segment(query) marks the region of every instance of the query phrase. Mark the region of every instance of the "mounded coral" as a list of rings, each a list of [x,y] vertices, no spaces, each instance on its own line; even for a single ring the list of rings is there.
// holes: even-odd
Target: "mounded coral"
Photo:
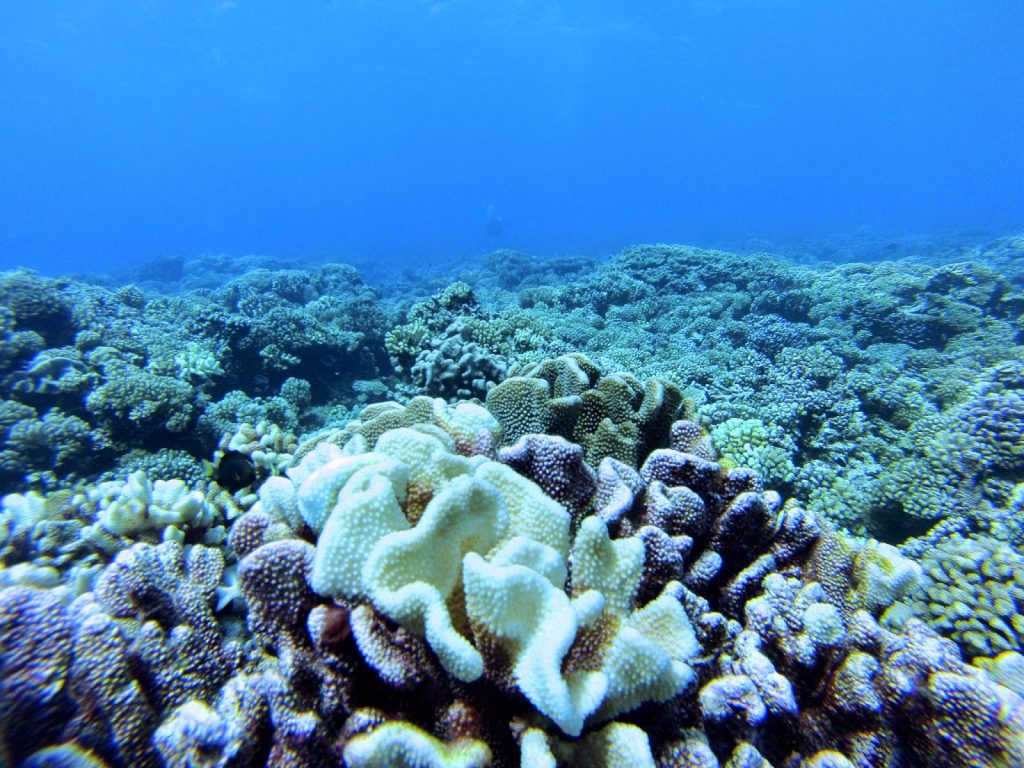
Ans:
[[[910,605],[915,614],[928,619],[929,623],[960,646],[966,658],[995,656],[1006,651],[1021,651],[1024,647],[1024,556],[1005,543],[984,535],[967,536],[953,534],[928,547],[920,562],[925,575],[924,588],[916,593]]]
[[[715,427],[711,432],[711,437],[719,456],[737,466],[748,467],[758,472],[770,488],[785,489],[795,479],[796,469],[791,458],[797,449],[791,438],[779,427],[770,428],[757,419],[729,419]]]
[[[492,353],[473,340],[473,331],[460,323],[453,323],[435,340],[430,342],[429,347],[419,353],[410,368],[411,378],[420,390],[430,396],[439,396],[452,401],[474,397],[485,398],[490,389],[506,377],[507,361],[503,356]]]
[[[416,396],[403,405],[392,401],[373,404],[363,409],[357,418],[346,424],[343,430],[323,433],[313,441],[308,441],[300,451],[299,458],[313,445],[323,441],[335,442],[339,446],[346,444],[352,435],[359,435],[371,449],[380,436],[392,429],[429,424],[438,429],[455,441],[456,452],[464,455],[491,454],[502,435],[502,427],[490,412],[478,404],[463,402],[453,406],[442,399]]]
[[[401,429],[383,434],[376,444],[376,459],[338,456],[307,477],[297,490],[300,509],[314,529],[324,506],[333,508],[319,537],[310,582],[319,593],[349,599],[368,598],[375,608],[424,637],[453,677],[470,683],[484,673],[485,659],[478,646],[495,648],[499,659],[511,654],[514,684],[542,711],[573,736],[579,733],[585,718],[602,707],[611,715],[636,704],[649,685],[663,696],[679,692],[689,679],[684,655],[678,658],[678,679],[662,677],[669,646],[681,654],[694,653],[696,643],[653,641],[650,631],[686,633],[689,625],[678,604],[673,618],[670,599],[650,606],[642,616],[634,616],[630,594],[612,596],[611,590],[639,582],[642,553],[633,543],[618,555],[596,517],[581,528],[572,551],[576,597],[572,602],[563,590],[569,552],[569,515],[509,469],[488,460],[456,457],[436,435]],[[640,647],[628,632],[599,669],[564,681],[559,668],[574,639],[576,628],[600,621],[613,636],[619,623],[648,638],[650,662],[639,660]],[[600,570],[624,557],[622,573],[613,578]],[[553,649],[550,643],[553,629],[562,638]],[[631,673],[622,666],[625,658],[633,658]],[[449,601],[458,599],[465,607],[448,608]]]
[[[397,372],[402,373],[409,369],[421,352],[425,350],[429,343],[430,329],[424,324],[420,322],[411,322],[396,327],[385,334],[385,347],[392,364]]]
[[[107,481],[89,489],[79,504],[89,503],[95,505],[97,521],[106,531],[117,536],[137,538],[147,535],[160,539],[172,534],[169,529],[177,529],[179,535],[184,535],[186,531],[194,530],[208,543],[217,543],[225,537],[224,527],[214,527],[220,516],[199,491],[190,490],[181,479],[151,481],[142,471],[135,471],[123,481]]]
[[[138,433],[182,433],[194,425],[198,412],[193,386],[179,379],[157,374],[133,364],[117,356],[110,356],[101,366],[103,382],[86,397],[86,409],[120,444],[135,439]]]
[[[502,425],[504,442],[510,444],[526,433],[558,434],[583,446],[586,458],[593,465],[610,456],[635,467],[654,447],[668,443],[670,427],[684,405],[683,395],[677,386],[668,381],[655,378],[642,382],[628,373],[602,374],[600,369],[584,355],[570,354],[512,370],[510,378],[487,393],[487,406]]]

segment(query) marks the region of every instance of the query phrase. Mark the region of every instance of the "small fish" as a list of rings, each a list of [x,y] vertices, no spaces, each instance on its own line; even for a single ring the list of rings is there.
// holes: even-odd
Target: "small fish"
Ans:
[[[214,471],[214,479],[220,486],[233,493],[249,486],[255,481],[256,477],[255,467],[249,456],[238,451],[228,450],[221,457]]]

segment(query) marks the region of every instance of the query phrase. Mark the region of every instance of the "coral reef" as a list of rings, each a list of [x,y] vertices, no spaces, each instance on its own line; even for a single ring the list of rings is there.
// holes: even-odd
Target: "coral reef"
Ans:
[[[465,275],[394,276],[390,293],[370,288],[350,266],[332,264],[300,269],[266,260],[240,277],[221,256],[163,265],[170,281],[203,289],[162,296],[158,280],[108,287],[17,272],[0,278],[0,764],[111,766],[742,766],[890,768],[1024,765],[1024,523],[1024,337],[1019,250],[1007,243],[998,262],[912,262],[799,267],[776,259],[673,246],[634,247],[603,263],[501,252]]]
[[[663,377],[684,385],[701,424],[721,437],[726,425],[759,420],[796,469],[794,475],[779,452],[762,465],[772,486],[797,497],[819,514],[858,534],[870,533],[893,543],[921,534],[942,517],[984,515],[1005,504],[1005,485],[1020,482],[1020,463],[1015,461],[1017,383],[1010,372],[1024,355],[1020,317],[1024,297],[1007,261],[1002,274],[981,260],[932,265],[920,262],[849,264],[824,268],[797,267],[763,254],[745,256],[696,248],[660,245],[631,247],[580,278],[546,286],[544,297],[520,296],[530,314],[558,328],[559,338],[606,368],[625,368],[638,376]],[[758,463],[753,451],[740,462]]]
[[[5,642],[5,724],[31,718],[41,735],[28,743],[5,730],[4,742],[9,758],[41,761],[41,749],[87,749],[113,764],[330,765],[342,758],[347,765],[686,765],[759,764],[924,766],[940,757],[951,766],[1010,765],[1024,758],[1024,700],[986,671],[964,664],[955,645],[913,617],[888,630],[879,623],[914,590],[922,570],[883,543],[847,540],[794,503],[783,504],[751,469],[722,467],[696,423],[671,424],[667,447],[654,448],[637,470],[609,456],[590,469],[582,448],[558,436],[528,435],[493,455],[500,424],[478,405],[422,400],[417,408],[432,420],[386,430],[370,440],[359,431],[297,447],[293,465],[262,483],[257,504],[235,521],[229,544],[239,558],[236,589],[227,584],[221,551],[197,545],[137,543],[117,554],[87,590],[69,603],[60,591],[13,585],[0,593],[0,636]],[[229,594],[244,600],[253,645],[232,641],[232,623],[213,614]],[[19,679],[51,680],[16,695]],[[25,498],[25,516],[41,516],[39,501]],[[1003,680],[1012,674],[1006,660],[991,668]],[[466,442],[484,430],[491,439]]]

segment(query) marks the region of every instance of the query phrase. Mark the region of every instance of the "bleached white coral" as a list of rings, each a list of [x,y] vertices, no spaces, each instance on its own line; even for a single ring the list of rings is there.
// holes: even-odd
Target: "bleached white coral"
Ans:
[[[96,506],[98,523],[106,530],[117,535],[130,536],[151,532],[163,533],[168,527],[210,529],[216,519],[215,509],[208,503],[201,492],[192,490],[180,479],[152,481],[140,470],[129,475],[125,481],[110,481],[101,483],[87,491],[86,498]]]
[[[175,357],[175,362],[178,367],[179,378],[184,381],[203,384],[224,373],[216,354],[207,347],[197,342],[189,342]]]
[[[592,517],[582,522],[573,547],[569,546],[570,520],[567,511],[528,479],[487,457],[455,455],[455,441],[435,425],[384,432],[372,453],[345,455],[336,447],[313,451],[287,473],[295,484],[297,509],[307,524],[319,533],[310,583],[320,594],[368,601],[383,614],[426,639],[449,674],[468,683],[487,671],[482,648],[498,649],[511,667],[511,678],[531,703],[569,735],[578,736],[590,719],[607,720],[650,700],[663,700],[683,691],[695,678],[688,662],[699,650],[693,629],[677,596],[682,587],[672,581],[657,599],[637,610],[635,600],[643,569],[644,547],[641,539],[611,540],[604,522]],[[573,564],[573,592],[566,584],[570,558]],[[282,486],[276,506],[290,507]]]
[[[352,768],[485,768],[492,763],[492,755],[487,745],[475,739],[463,739],[447,744],[409,723],[394,721],[380,725],[366,733],[358,734],[346,743],[343,755],[346,764]]]
[[[234,434],[221,441],[220,452],[230,450],[239,452],[249,456],[256,468],[265,470],[272,475],[281,475],[293,462],[298,442],[294,434],[267,420],[261,420],[254,425],[247,423],[240,424]]]
[[[9,537],[28,530],[47,516],[45,498],[36,491],[30,491],[25,494],[15,493],[5,495],[0,502],[0,546]]]
[[[581,607],[577,608],[562,588],[525,564],[515,562],[489,563],[473,552],[465,558],[464,575],[467,609],[471,622],[489,634],[509,652],[517,685],[536,708],[551,718],[562,730],[571,735],[580,734],[586,717],[598,708],[608,692],[608,678],[603,672],[583,669],[562,675],[563,662],[576,638],[580,625],[592,620],[602,607],[603,600],[597,592],[587,592]]]

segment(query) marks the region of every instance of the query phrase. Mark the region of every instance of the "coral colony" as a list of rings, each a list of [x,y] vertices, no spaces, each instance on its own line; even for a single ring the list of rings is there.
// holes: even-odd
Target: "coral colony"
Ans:
[[[352,267],[335,264],[300,270],[258,263],[240,278],[234,260],[212,255],[181,264],[175,285],[104,286],[21,271],[0,275],[0,479],[0,766],[33,768],[396,767],[903,768],[1024,766],[1024,302],[1024,241],[1008,237],[974,259],[800,267],[773,258],[664,246],[634,247],[603,263],[499,251],[476,270],[410,281],[396,274],[371,288]]]

